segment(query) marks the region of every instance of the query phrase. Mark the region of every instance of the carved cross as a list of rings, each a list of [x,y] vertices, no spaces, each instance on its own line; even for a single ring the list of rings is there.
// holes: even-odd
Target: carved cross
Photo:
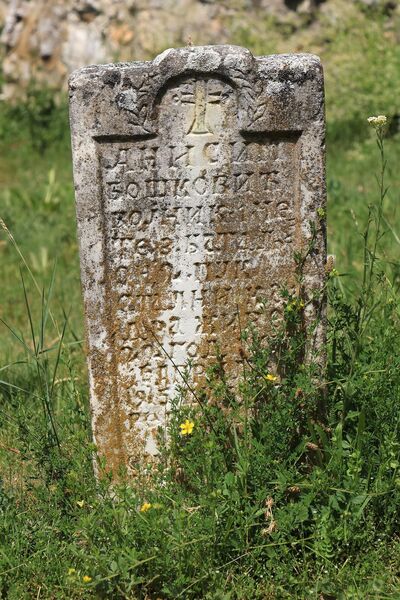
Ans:
[[[185,94],[182,98],[182,102],[188,104],[194,104],[195,108],[193,121],[187,133],[196,134],[204,134],[213,133],[206,119],[207,115],[207,105],[219,103],[220,99],[220,93],[211,93],[208,89],[208,81],[203,79],[195,81],[194,95]]]

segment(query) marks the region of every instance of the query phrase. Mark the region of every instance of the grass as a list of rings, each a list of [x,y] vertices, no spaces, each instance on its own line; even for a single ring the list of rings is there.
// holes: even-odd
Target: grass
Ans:
[[[32,118],[23,107],[16,109],[4,109],[0,128],[4,127],[3,158],[0,167],[1,218],[11,233],[22,255],[28,264],[35,279],[43,286],[49,281],[56,262],[56,292],[53,308],[58,317],[65,311],[69,313],[70,330],[75,339],[82,339],[82,310],[79,275],[79,259],[76,232],[69,133],[66,106],[53,109],[49,138],[45,149],[34,145],[29,124]],[[16,328],[22,331],[28,326],[23,302],[16,303],[15,299],[21,284],[19,270],[22,263],[21,257],[9,235],[2,229],[0,245],[2,293],[2,317],[13,323]],[[11,359],[15,346],[4,340],[1,346],[2,361]],[[28,277],[26,283],[28,290],[33,292],[35,288],[32,277]],[[41,127],[40,122],[34,125],[36,129]]]
[[[109,476],[100,464],[100,480],[93,477],[82,325],[82,309],[66,106],[55,104],[50,94],[33,89],[25,106],[1,107],[0,215],[9,231],[0,230],[1,318],[9,325],[0,327],[0,595],[12,600],[36,598],[197,598],[231,600],[282,598],[400,598],[400,547],[398,533],[400,490],[400,356],[398,338],[400,312],[399,277],[400,222],[398,213],[400,144],[396,124],[396,100],[400,82],[397,49],[391,41],[396,17],[362,11],[357,5],[339,5],[342,19],[336,27],[326,13],[317,29],[284,32],[278,23],[267,22],[272,34],[264,44],[261,21],[252,28],[235,24],[232,37],[259,53],[298,48],[319,52],[323,57],[327,81],[329,251],[337,256],[329,282],[330,302],[326,394],[315,383],[317,373],[294,360],[302,345],[301,302],[287,297],[286,326],[264,347],[250,331],[247,335],[248,368],[241,386],[241,398],[233,395],[218,363],[210,372],[202,407],[190,407],[178,398],[170,421],[170,447],[164,449],[159,468],[142,474],[138,482],[111,487]],[[372,113],[387,113],[391,123],[384,141],[386,155],[385,182],[380,190],[375,177],[382,168],[375,132],[365,122]],[[280,344],[285,345],[279,379],[268,378],[269,353]],[[327,406],[322,418],[314,409],[323,402]],[[180,425],[187,421],[192,425],[183,436]]]

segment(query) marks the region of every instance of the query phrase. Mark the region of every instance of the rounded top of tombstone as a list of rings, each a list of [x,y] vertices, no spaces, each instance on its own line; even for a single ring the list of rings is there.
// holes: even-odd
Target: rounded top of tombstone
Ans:
[[[248,49],[239,46],[229,45],[210,45],[206,46],[188,46],[175,49],[171,48],[164,51],[153,60],[151,64],[161,73],[170,78],[179,75],[187,73],[219,73],[228,77],[231,72],[236,72],[240,71],[244,73],[251,71],[254,67],[255,59],[252,54]]]

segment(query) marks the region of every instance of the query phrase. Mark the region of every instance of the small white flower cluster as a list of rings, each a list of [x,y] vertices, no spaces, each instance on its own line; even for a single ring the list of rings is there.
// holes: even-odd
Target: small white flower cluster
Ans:
[[[373,126],[376,129],[382,129],[387,123],[387,117],[383,115],[380,115],[376,116],[372,116],[367,119],[369,124]]]

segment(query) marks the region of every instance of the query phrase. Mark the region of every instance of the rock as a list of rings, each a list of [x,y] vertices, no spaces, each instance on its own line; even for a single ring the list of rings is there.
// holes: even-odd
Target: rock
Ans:
[[[282,55],[254,58],[248,50],[235,46],[209,46],[169,49],[150,62],[92,66],[73,73],[70,79],[70,108],[81,265],[89,354],[90,391],[95,443],[115,473],[122,464],[132,471],[157,455],[156,436],[181,385],[195,386],[204,381],[205,371],[216,359],[216,346],[223,357],[225,372],[233,387],[243,369],[241,330],[251,321],[263,340],[283,315],[282,287],[295,295],[300,293],[295,253],[304,256],[300,299],[296,305],[307,329],[324,312],[325,230],[320,217],[325,202],[323,78],[319,59],[311,55]],[[316,329],[310,328],[307,357],[318,361],[324,341],[324,318]],[[189,360],[194,364],[188,380],[183,376]],[[309,222],[315,223],[315,239]],[[306,252],[312,238],[312,251]]]
[[[4,48],[4,63],[5,82],[2,92],[3,99],[17,98],[32,80],[48,85],[58,90],[65,86],[67,74],[76,68],[95,63],[146,59],[168,46],[186,45],[189,37],[194,44],[215,44],[228,41],[230,35],[229,31],[232,21],[249,23],[264,14],[275,15],[282,19],[287,15],[293,21],[293,7],[286,4],[294,0],[233,0],[228,3],[195,0],[73,0],[12,0],[8,6],[0,0],[0,11],[4,24],[1,40]],[[313,11],[313,0],[304,0],[301,11]]]

